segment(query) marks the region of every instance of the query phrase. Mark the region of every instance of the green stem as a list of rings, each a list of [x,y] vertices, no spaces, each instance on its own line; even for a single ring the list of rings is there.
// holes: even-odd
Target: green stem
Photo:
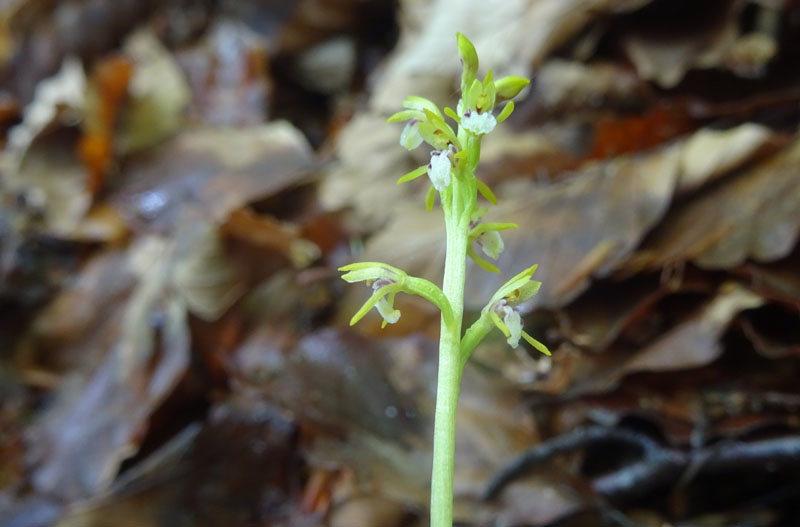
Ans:
[[[469,215],[475,200],[475,190],[473,185],[456,177],[449,191],[450,195],[443,199],[447,241],[443,289],[452,309],[452,318],[450,323],[442,316],[439,350],[439,363],[434,432],[431,501],[431,527],[452,527],[455,435],[456,410],[462,366],[460,355],[461,332],[469,223]]]

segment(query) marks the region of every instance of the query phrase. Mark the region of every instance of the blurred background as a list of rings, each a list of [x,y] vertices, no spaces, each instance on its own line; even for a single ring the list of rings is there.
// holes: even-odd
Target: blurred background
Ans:
[[[403,318],[383,331],[374,312],[352,329],[347,321],[371,290],[342,282],[336,267],[358,260],[379,260],[439,283],[443,266],[444,236],[440,212],[424,210],[425,178],[398,188],[396,178],[428,160],[426,151],[408,152],[399,145],[400,125],[384,122],[409,93],[455,107],[460,70],[454,33],[463,31],[476,45],[484,72],[533,77],[510,119],[485,139],[480,174],[500,199],[486,219],[517,222],[521,228],[506,232],[501,277],[468,267],[466,317],[472,320],[500,283],[536,262],[543,290],[523,309],[526,329],[553,349],[552,359],[526,348],[510,349],[498,332],[482,343],[465,371],[457,423],[455,515],[460,526],[614,526],[759,527],[800,525],[800,137],[800,3],[795,0],[271,0],[0,0],[0,525],[7,527],[289,526],[416,527],[426,526],[438,314],[417,297],[397,297]]]

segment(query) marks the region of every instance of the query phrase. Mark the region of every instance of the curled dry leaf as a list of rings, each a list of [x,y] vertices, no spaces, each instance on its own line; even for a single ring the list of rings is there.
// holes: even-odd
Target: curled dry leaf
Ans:
[[[185,79],[172,56],[153,33],[142,29],[130,35],[123,46],[124,52],[134,63],[134,68],[128,89],[129,98],[121,116],[121,124],[117,139],[119,152],[123,154],[141,150],[155,145],[176,133],[183,123],[183,114],[191,95]]]
[[[175,237],[180,247],[174,266],[172,278],[177,292],[186,304],[189,311],[208,321],[216,320],[242,296],[246,289],[245,279],[226,252],[221,235],[215,225],[187,213],[180,221]]]
[[[744,310],[756,308],[763,304],[763,299],[750,291],[734,284],[724,284],[721,288],[719,294],[699,312],[666,333],[626,362],[622,369],[626,373],[641,371],[664,371],[693,368],[707,364],[716,359],[723,349],[719,339],[735,316]]]
[[[641,78],[653,81],[663,88],[671,88],[678,84],[691,69],[725,68],[742,77],[751,78],[762,76],[769,61],[773,59],[777,51],[776,36],[780,9],[761,5],[757,9],[762,12],[758,19],[761,26],[751,33],[742,35],[740,18],[746,2],[717,2],[718,8],[707,8],[699,4],[688,9],[679,7],[675,12],[685,11],[684,16],[692,16],[690,9],[701,22],[695,21],[696,28],[665,28],[672,31],[632,31],[623,38],[623,47]]]
[[[757,124],[748,123],[726,130],[703,129],[692,135],[687,141],[682,155],[681,174],[678,183],[678,192],[689,192],[695,190],[706,183],[749,162],[767,146],[774,135],[768,128]]]
[[[750,166],[689,200],[675,207],[649,237],[637,253],[626,266],[630,268],[659,268],[669,264],[691,261],[705,268],[726,269],[740,264],[750,257],[761,262],[775,260],[787,255],[795,245],[800,228],[800,217],[796,213],[800,206],[800,142],[796,138],[789,146],[766,159]]]
[[[64,60],[58,73],[38,84],[32,101],[25,107],[22,122],[11,129],[9,133],[7,146],[3,161],[5,165],[4,172],[17,170],[31,144],[59,115],[63,115],[67,109],[73,116],[82,114],[85,101],[86,77],[81,63],[73,56]]]

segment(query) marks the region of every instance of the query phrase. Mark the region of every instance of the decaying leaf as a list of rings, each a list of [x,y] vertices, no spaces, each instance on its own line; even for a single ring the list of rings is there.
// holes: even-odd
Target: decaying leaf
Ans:
[[[122,462],[136,452],[151,414],[171,391],[182,376],[189,363],[189,337],[186,325],[184,305],[169,290],[170,245],[154,238],[148,238],[133,247],[129,255],[129,264],[140,281],[119,318],[113,316],[108,322],[119,331],[117,339],[111,342],[98,367],[71,376],[58,391],[53,403],[29,432],[27,441],[33,470],[32,483],[38,491],[70,500],[75,500],[94,496],[108,488]]]
[[[759,6],[762,15],[757,18],[760,23],[752,33],[742,34],[740,17],[747,2],[716,2],[716,8],[692,7],[678,7],[675,12],[683,12],[685,16],[692,16],[692,10],[696,11],[693,26],[682,31],[677,28],[662,28],[662,31],[632,32],[623,39],[623,47],[642,78],[654,81],[664,88],[671,88],[680,82],[690,69],[726,68],[743,77],[753,78],[763,75],[767,64],[777,54],[776,32],[779,9],[771,6]]]
[[[122,187],[112,200],[134,228],[169,232],[174,226],[182,208],[187,205],[198,206],[206,217],[218,223],[224,222],[232,212],[246,204],[273,195],[304,178],[316,166],[310,147],[297,129],[285,122],[275,122],[268,125],[236,129],[200,128],[186,131],[164,145],[133,161]]]
[[[226,253],[222,238],[215,225],[201,219],[193,218],[188,213],[179,223],[176,236],[183,249],[176,260],[173,271],[173,278],[176,289],[191,312],[206,320],[212,321],[217,319],[237,300],[244,294],[246,285],[245,278]]]
[[[257,520],[270,525],[312,527],[319,525],[318,521],[306,517],[297,505],[289,505],[291,491],[301,466],[296,447],[296,427],[272,407],[258,400],[241,395],[214,406],[205,422],[190,425],[127,473],[100,499],[75,507],[58,523],[58,527],[104,527],[110,524],[122,527],[135,527],[159,524],[165,521],[184,522],[200,527],[223,525],[243,527]],[[191,512],[185,508],[186,503],[192,503]]]
[[[658,268],[673,263],[692,261],[705,268],[729,268],[742,263],[748,258],[764,261],[776,260],[788,254],[793,248],[800,230],[800,218],[796,213],[800,205],[800,177],[796,168],[800,162],[800,141],[795,140],[788,147],[766,159],[743,170],[674,209],[651,235],[628,265],[632,267]]]
[[[134,69],[128,90],[129,100],[121,117],[121,125],[118,137],[118,148],[121,153],[130,153],[158,144],[178,131],[183,121],[183,113],[189,102],[190,92],[185,80],[175,61],[158,39],[149,31],[139,31],[129,37],[124,46],[125,53],[134,61]]]
[[[38,85],[33,99],[23,112],[23,122],[11,129],[8,139],[9,143],[4,154],[4,163],[8,163],[4,170],[16,170],[28,149],[36,137],[57,118],[60,112],[67,110],[75,114],[80,115],[84,105],[85,97],[86,78],[81,62],[74,58],[66,58],[63,63],[58,73]]]
[[[270,89],[267,76],[267,45],[264,38],[241,22],[222,20],[209,30],[200,43],[188,49],[181,50],[177,57],[192,93],[189,109],[190,116],[210,125],[223,126],[255,126],[267,120],[267,106]]]

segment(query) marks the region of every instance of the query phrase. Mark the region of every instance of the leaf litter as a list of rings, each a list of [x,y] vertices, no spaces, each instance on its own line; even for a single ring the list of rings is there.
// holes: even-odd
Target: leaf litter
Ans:
[[[500,198],[498,217],[512,217],[521,229],[504,232],[508,269],[538,264],[542,291],[523,311],[554,351],[552,359],[507,351],[489,339],[463,377],[456,459],[456,516],[466,525],[736,524],[744,519],[765,526],[797,523],[791,474],[798,445],[798,179],[797,113],[791,110],[797,6],[779,2],[714,1],[716,8],[658,1],[514,1],[492,10],[476,2],[366,2],[375,29],[351,2],[258,3],[236,0],[219,12],[201,6],[183,11],[177,2],[91,11],[86,2],[23,9],[13,2],[0,8],[0,57],[8,105],[0,186],[0,294],[3,396],[0,416],[0,524],[94,526],[108,524],[417,526],[426,516],[437,314],[414,300],[402,304],[403,319],[392,329],[348,328],[345,321],[365,291],[344,290],[333,269],[358,258],[385,259],[436,282],[442,271],[444,234],[435,215],[422,212],[423,185],[395,189],[396,176],[424,162],[397,145],[398,130],[383,121],[409,92],[445,101],[455,90],[457,59],[446,35],[465,31],[498,73],[532,74],[537,78],[515,116],[485,146],[485,180]],[[470,267],[466,297],[469,317],[502,280]],[[503,474],[505,486],[486,501],[487,488]],[[36,55],[37,42],[52,44],[53,55]],[[10,32],[7,19],[32,30]]]

